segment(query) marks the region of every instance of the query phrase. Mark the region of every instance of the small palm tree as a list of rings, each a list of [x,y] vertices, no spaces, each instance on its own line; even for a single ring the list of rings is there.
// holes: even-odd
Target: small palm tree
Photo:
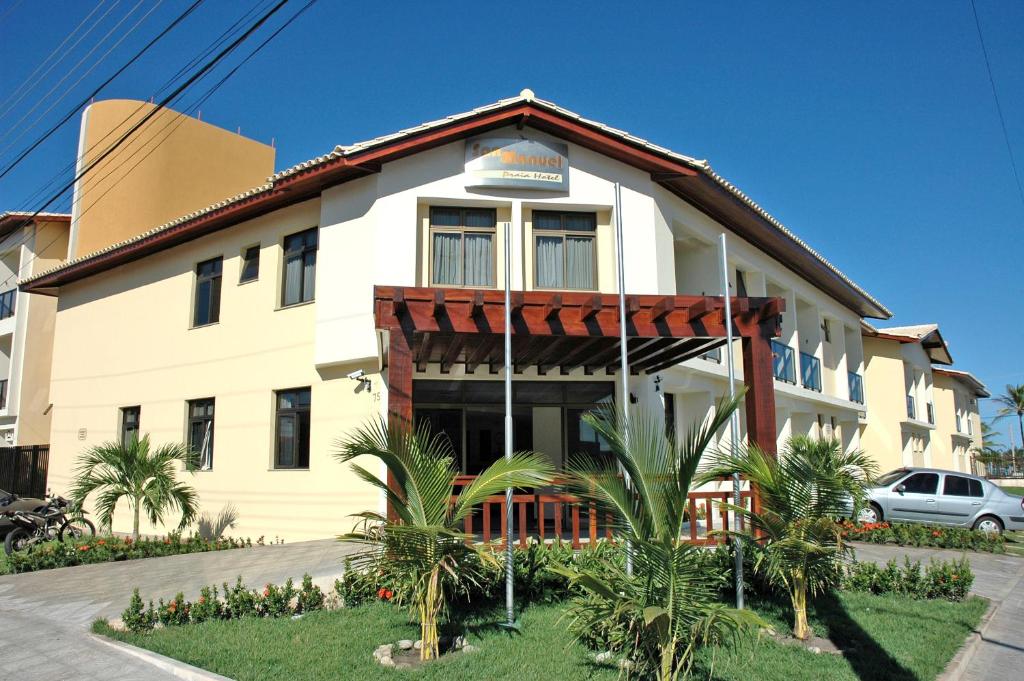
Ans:
[[[439,655],[438,623],[446,609],[447,597],[459,583],[476,579],[472,557],[495,563],[489,548],[472,544],[460,528],[473,509],[489,497],[510,488],[546,486],[551,483],[556,472],[544,455],[521,451],[508,459],[497,460],[456,496],[454,490],[458,470],[449,440],[441,434],[431,435],[426,422],[417,430],[397,421],[389,425],[382,420],[361,428],[349,437],[338,442],[337,458],[344,463],[362,456],[374,457],[384,463],[394,482],[393,487],[354,462],[350,467],[360,479],[383,491],[395,520],[370,510],[356,515],[363,521],[352,533],[342,536],[342,540],[369,544],[374,547],[355,557],[353,564],[370,564],[384,557],[394,567],[408,575],[412,586],[412,607],[421,627],[421,660],[433,659]]]
[[[108,442],[89,448],[78,459],[74,473],[75,477],[71,492],[73,500],[80,506],[90,494],[97,493],[95,509],[100,524],[110,528],[116,504],[125,497],[133,511],[133,537],[138,539],[140,532],[140,515],[144,511],[152,524],[161,523],[168,512],[176,511],[181,514],[179,529],[183,529],[193,522],[198,511],[198,496],[194,489],[176,479],[180,464],[192,466],[194,455],[183,443],[167,443],[152,450],[148,434],[140,439],[133,437],[128,443]]]
[[[778,458],[752,445],[737,453],[720,453],[702,479],[706,481],[737,473],[746,478],[756,488],[760,504],[758,513],[739,507],[732,509],[749,519],[754,535],[742,535],[748,540],[764,546],[755,563],[755,570],[764,575],[768,582],[787,591],[794,611],[793,637],[803,640],[811,635],[807,620],[807,597],[827,588],[837,574],[840,562],[848,552],[835,521],[849,513],[864,501],[866,483],[877,472],[874,462],[861,451],[844,451],[842,443],[834,438],[820,439],[798,436],[790,439]]]
[[[569,485],[576,495],[596,505],[601,513],[611,514],[620,540],[628,540],[634,567],[632,578],[613,564],[604,565],[600,571],[558,570],[584,589],[588,596],[569,609],[577,627],[587,631],[602,631],[610,621],[625,622],[628,629],[626,653],[640,675],[651,675],[662,681],[670,681],[689,674],[696,645],[715,644],[745,628],[765,625],[755,614],[726,607],[717,599],[722,577],[709,572],[700,549],[684,539],[684,527],[688,520],[688,495],[702,455],[738,406],[741,397],[720,403],[712,417],[691,427],[680,443],[666,433],[659,419],[650,414],[638,413],[625,422],[610,408],[583,417],[608,445],[610,456],[606,461],[576,456],[569,465]]]
[[[1018,425],[1020,430],[1022,446],[1024,444],[1024,385],[1007,385],[1003,394],[995,396],[993,400],[1001,407],[997,413],[996,420],[1000,420],[1009,417],[1016,416],[1018,420]]]

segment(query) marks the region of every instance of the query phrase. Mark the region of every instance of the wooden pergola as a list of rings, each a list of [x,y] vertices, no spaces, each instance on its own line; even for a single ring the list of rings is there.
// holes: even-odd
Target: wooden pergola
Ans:
[[[389,417],[411,423],[413,416],[413,377],[429,364],[438,364],[443,374],[459,363],[469,375],[484,369],[495,375],[504,362],[504,291],[489,289],[374,286],[375,328],[388,333],[384,349],[387,372]],[[619,296],[615,294],[528,291],[511,293],[512,358],[515,372],[534,366],[541,375],[556,371],[563,375],[581,368],[587,374],[613,374],[619,370],[620,338]],[[726,343],[724,300],[721,296],[627,295],[626,326],[630,372],[654,374]],[[742,341],[748,438],[766,451],[776,454],[776,432],[771,339],[779,335],[783,298],[731,298],[733,334]]]

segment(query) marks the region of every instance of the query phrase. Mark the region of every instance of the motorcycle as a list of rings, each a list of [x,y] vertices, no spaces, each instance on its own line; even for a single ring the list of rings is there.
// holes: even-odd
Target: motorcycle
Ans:
[[[71,503],[62,497],[50,495],[47,500],[47,504],[33,511],[7,511],[2,514],[8,517],[16,527],[7,534],[4,544],[5,552],[9,555],[16,551],[31,551],[40,544],[55,540],[63,542],[67,539],[77,539],[87,534],[95,535],[95,527],[91,521],[83,517],[84,511],[73,513],[69,518],[68,511],[71,507]]]

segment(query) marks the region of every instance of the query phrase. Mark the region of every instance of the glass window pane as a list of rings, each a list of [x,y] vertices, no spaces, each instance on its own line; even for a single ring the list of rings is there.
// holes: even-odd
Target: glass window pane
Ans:
[[[536,283],[539,288],[564,288],[565,281],[564,272],[563,237],[537,237],[535,262],[536,274]]]
[[[496,223],[496,215],[495,211],[488,209],[468,209],[464,211],[465,227],[495,227]]]
[[[461,272],[461,263],[462,235],[457,233],[440,233],[434,233],[432,245],[433,250],[432,263],[432,283],[444,285],[461,285],[462,281]]]
[[[566,271],[565,276],[566,288],[581,289],[594,289],[594,276],[593,239],[588,237],[576,237],[568,236],[565,243],[566,255]]]
[[[311,252],[307,252],[304,257],[303,278],[303,289],[301,297],[303,302],[314,300],[315,294],[315,283],[316,251]]]
[[[611,382],[567,382],[564,384],[566,391],[566,402],[570,404],[597,404],[610,401],[614,398],[615,383]]]
[[[259,256],[260,250],[259,246],[254,246],[247,249],[244,254],[240,275],[240,281],[245,282],[254,280],[258,278],[259,270]]]
[[[221,277],[218,276],[210,281],[209,304],[209,310],[207,323],[214,323],[219,322],[219,313],[221,293]]]
[[[968,479],[960,476],[946,475],[943,488],[943,494],[953,496],[969,496],[970,492]]]
[[[929,473],[920,473],[911,476],[903,483],[906,487],[906,493],[929,494],[933,494],[937,491],[939,474]]]
[[[283,305],[292,305],[300,302],[301,288],[303,265],[303,260],[301,256],[290,256],[285,263],[284,291],[283,296]]]
[[[562,215],[556,212],[542,211],[537,211],[533,213],[533,229],[547,229],[562,230]]]
[[[596,230],[596,215],[591,213],[566,213],[563,217],[564,230],[573,231],[592,231]]]
[[[461,468],[462,448],[462,409],[454,409],[424,408],[426,409],[417,409],[415,418],[417,427],[425,423],[428,425],[431,435],[438,435],[445,440],[452,450],[452,456],[456,458],[457,465]]]
[[[414,380],[413,385],[413,401],[420,404],[429,403],[438,404],[461,403],[462,399],[462,387],[476,382],[468,381],[428,380]]]
[[[197,283],[195,299],[194,325],[199,326],[209,323],[210,313],[210,290],[213,283],[209,280],[204,280]]]
[[[983,497],[984,495],[983,489],[981,481],[974,479],[969,479],[970,492],[970,496],[975,497]]]
[[[494,286],[494,281],[493,265],[494,261],[493,247],[493,235],[489,234],[467,233],[464,237],[464,254],[465,260],[464,273],[464,286]]]
[[[441,226],[460,226],[461,222],[461,214],[459,209],[455,208],[431,208],[430,221],[432,225]]]
[[[467,381],[465,388],[464,399],[467,404],[504,404],[504,386],[503,382],[495,381]]]
[[[296,447],[296,466],[302,468],[309,468],[310,440],[310,414],[307,410],[297,413],[298,429],[298,437]]]
[[[296,424],[294,415],[287,414],[278,416],[278,450],[277,465],[280,467],[295,467],[295,454]]]
[[[561,404],[563,400],[563,384],[559,382],[531,382],[517,382],[513,384],[513,397],[515,401],[528,404]]]

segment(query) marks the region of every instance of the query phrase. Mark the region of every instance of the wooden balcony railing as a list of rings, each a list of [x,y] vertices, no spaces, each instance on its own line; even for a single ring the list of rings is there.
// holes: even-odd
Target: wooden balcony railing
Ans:
[[[514,531],[513,540],[521,547],[526,547],[531,537],[539,541],[567,541],[575,550],[602,539],[613,539],[611,516],[601,517],[594,505],[587,503],[572,495],[555,490],[532,493],[515,493],[512,498]],[[738,519],[740,530],[744,527],[742,515],[738,517],[723,504],[733,504],[733,490],[691,492],[688,496],[689,520],[684,526],[683,539],[698,545],[712,545],[724,542],[726,537],[718,533],[733,528]],[[505,494],[487,497],[465,520],[464,531],[473,541],[487,544],[497,542],[496,546],[504,546],[507,529]],[[741,493],[741,503],[746,508],[750,507],[751,492],[744,489]],[[456,485],[467,485],[473,480],[473,476],[459,476]]]

